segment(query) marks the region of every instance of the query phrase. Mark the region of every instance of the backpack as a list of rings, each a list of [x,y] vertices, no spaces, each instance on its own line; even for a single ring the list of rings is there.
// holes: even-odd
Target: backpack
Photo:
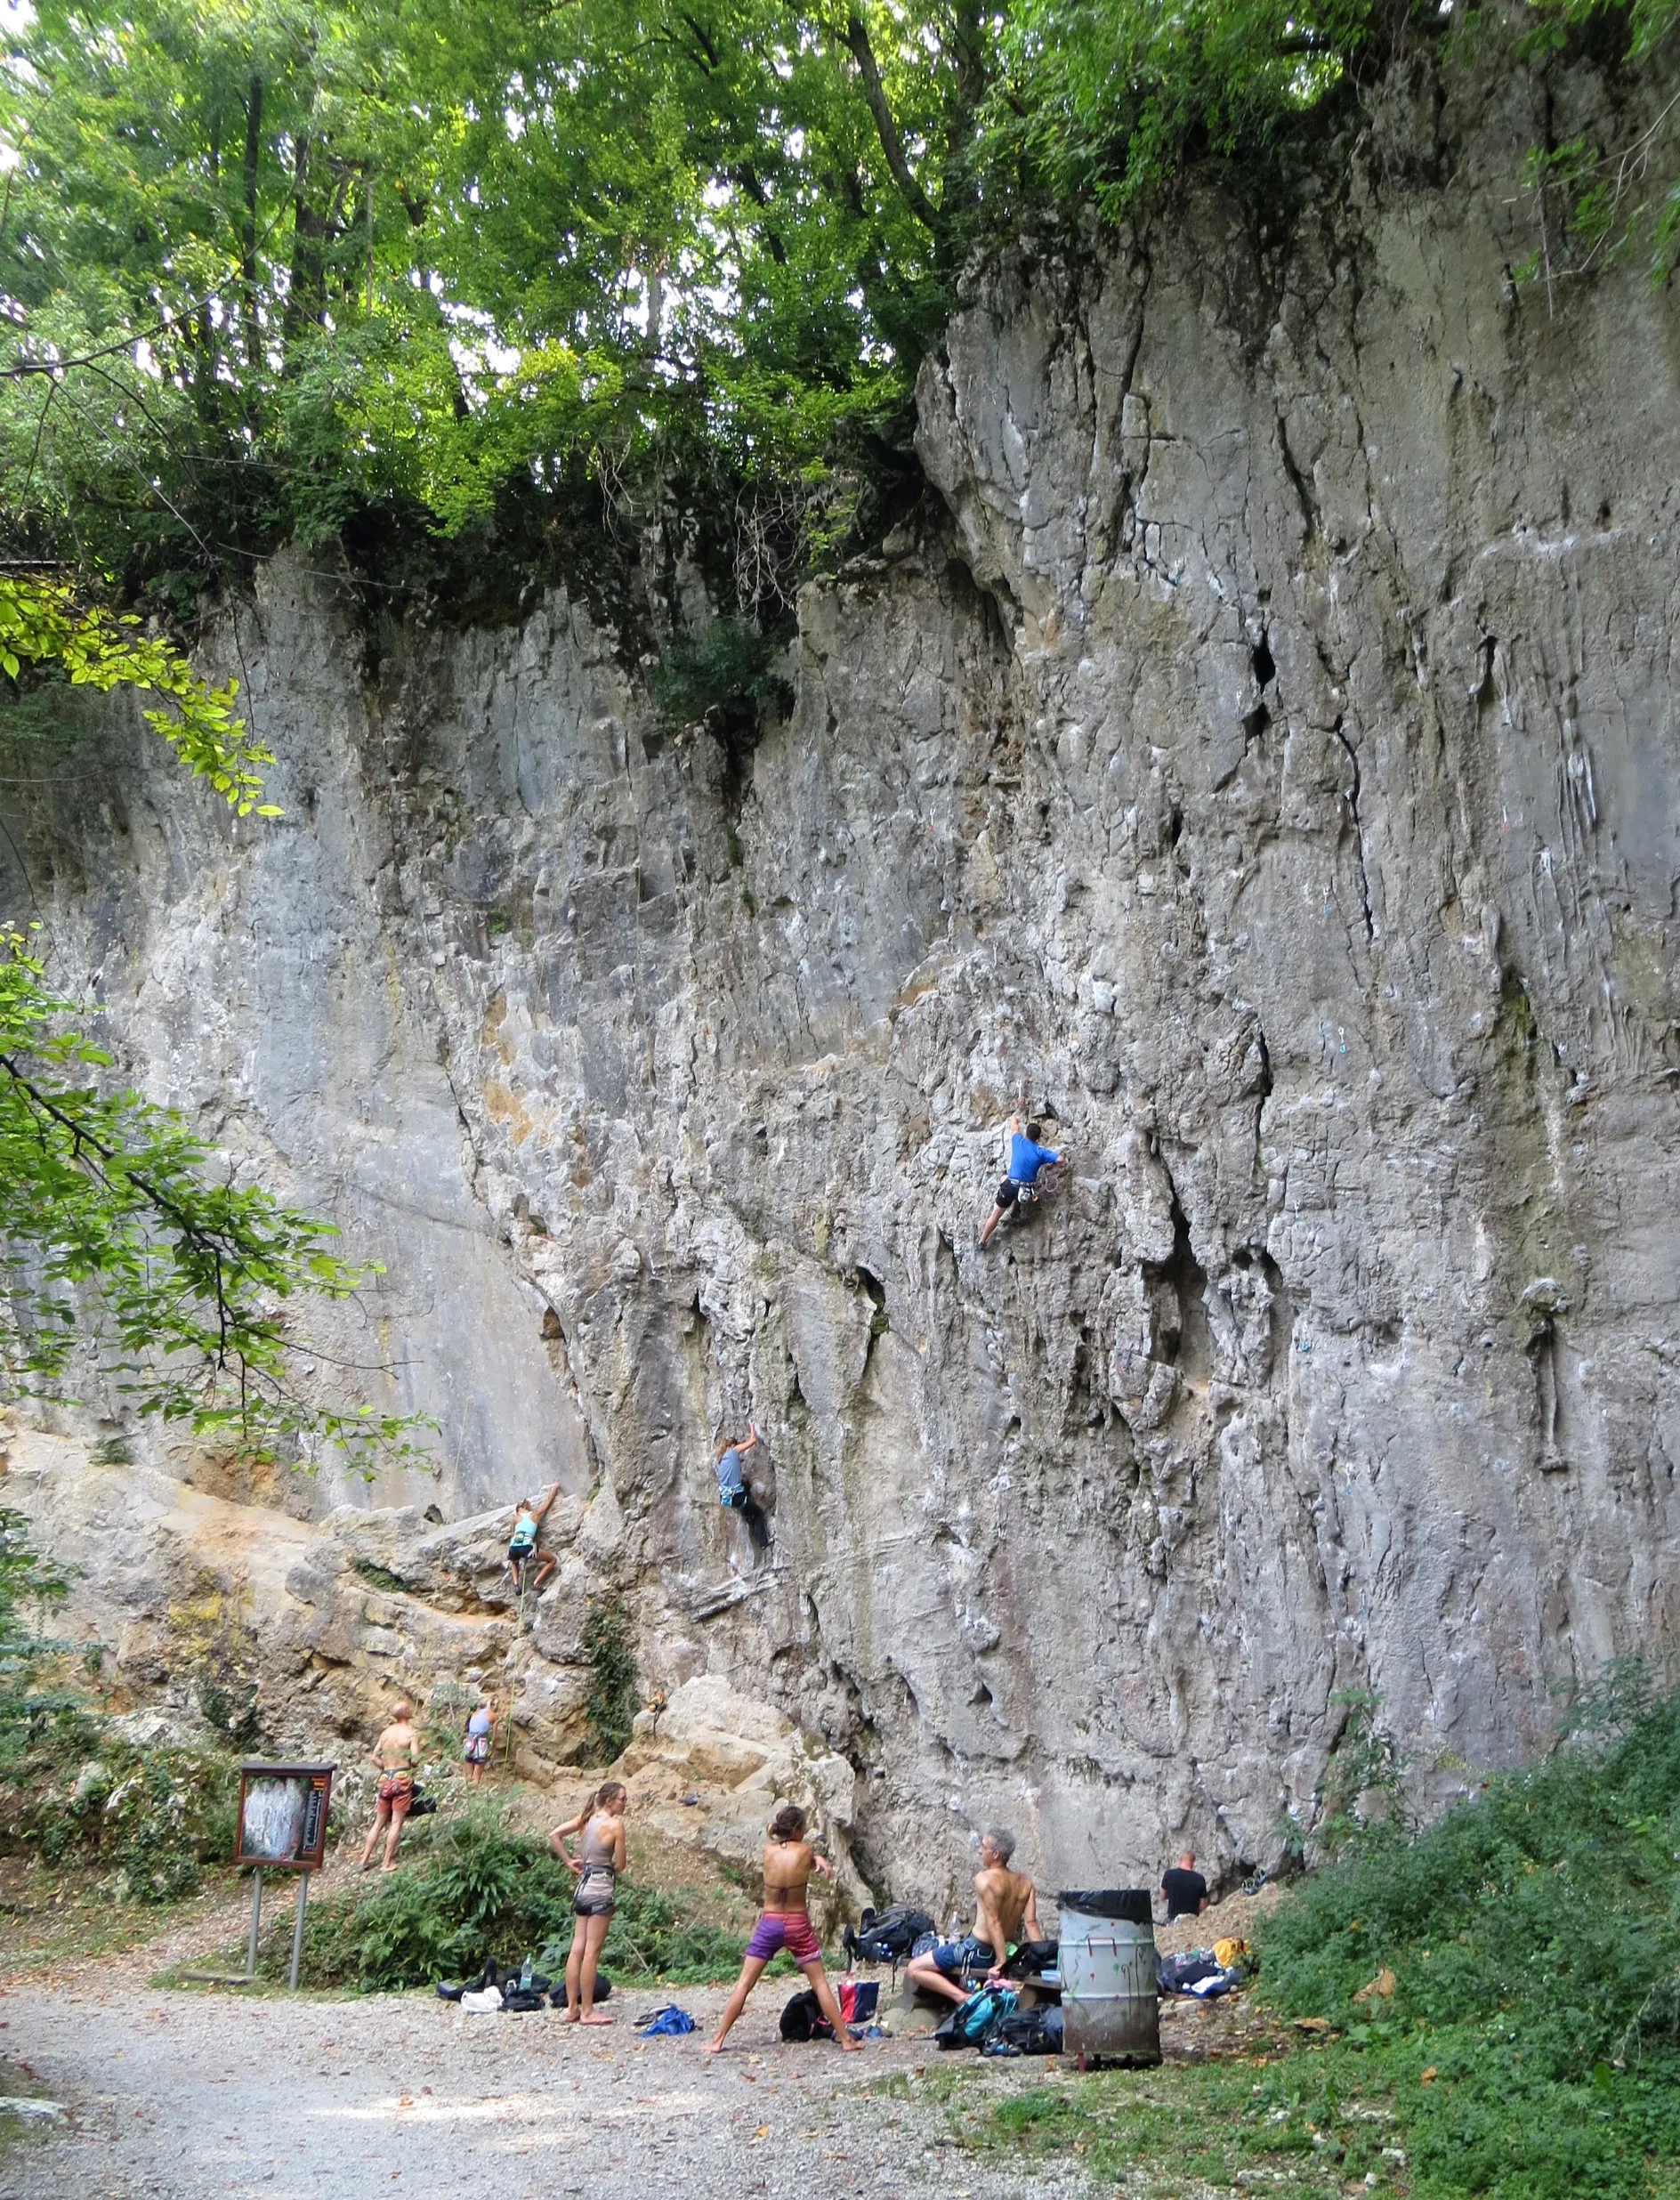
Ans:
[[[794,1996],[784,2008],[779,2021],[780,2036],[784,2042],[808,2042],[813,2039],[832,2039],[833,2028],[821,2014],[820,2002],[814,1990],[807,1989]]]
[[[1037,2005],[1027,2009],[1019,2007],[998,2018],[981,2046],[981,2053],[989,2057],[1012,2057],[1059,2054],[1063,2047],[1062,2010],[1058,2005]]]
[[[848,1925],[842,1937],[848,1961],[887,1962],[895,1966],[910,1953],[916,1940],[934,1931],[934,1920],[929,1914],[902,1904],[880,1911],[866,1907],[856,1932]]]
[[[933,2035],[937,2046],[946,2050],[979,2045],[999,2019],[1015,2010],[1018,1996],[1008,1987],[986,1986],[969,1996],[936,2030]]]
[[[1012,1980],[1026,1979],[1057,1969],[1059,1955],[1059,1943],[1052,1939],[1037,1939],[1022,1943],[1002,1968],[1003,1978]]]

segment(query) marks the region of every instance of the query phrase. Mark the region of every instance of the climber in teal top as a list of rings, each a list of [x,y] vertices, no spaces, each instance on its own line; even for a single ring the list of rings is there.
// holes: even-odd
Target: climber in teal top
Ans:
[[[515,1589],[519,1588],[521,1565],[529,1559],[537,1557],[537,1568],[532,1589],[539,1592],[559,1563],[553,1553],[537,1553],[539,1526],[554,1500],[561,1485],[557,1481],[539,1505],[534,1508],[529,1499],[520,1499],[507,1551],[508,1569]]]
[[[979,1246],[983,1249],[1006,1215],[1024,1199],[1030,1203],[1038,1198],[1038,1177],[1043,1166],[1061,1164],[1063,1155],[1038,1143],[1042,1127],[1037,1120],[1022,1125],[1019,1115],[1012,1115],[1007,1125],[1009,1146],[1006,1174],[997,1189],[994,1206],[980,1233]]]

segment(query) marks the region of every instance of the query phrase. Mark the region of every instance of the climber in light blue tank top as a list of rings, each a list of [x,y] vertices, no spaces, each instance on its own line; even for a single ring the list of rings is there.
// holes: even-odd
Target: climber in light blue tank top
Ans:
[[[561,1486],[556,1481],[540,1504],[534,1508],[529,1499],[520,1499],[507,1550],[508,1571],[516,1591],[521,1584],[521,1570],[527,1560],[538,1558],[534,1580],[527,1585],[533,1590],[539,1592],[559,1563],[553,1553],[537,1553],[537,1541],[540,1525],[551,1508]]]

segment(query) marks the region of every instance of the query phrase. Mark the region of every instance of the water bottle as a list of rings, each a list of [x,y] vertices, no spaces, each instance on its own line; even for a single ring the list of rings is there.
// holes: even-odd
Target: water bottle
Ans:
[[[534,1959],[529,1952],[522,1965],[520,1980],[520,1985],[521,1992],[529,1992],[531,1988],[534,1969]]]

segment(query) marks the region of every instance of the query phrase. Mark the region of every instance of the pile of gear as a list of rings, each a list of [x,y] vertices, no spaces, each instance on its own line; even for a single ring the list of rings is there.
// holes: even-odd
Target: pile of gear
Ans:
[[[1160,1995],[1189,1995],[1205,2001],[1219,1998],[1246,1983],[1257,1970],[1257,1961],[1244,1939],[1228,1937],[1215,1942],[1210,1948],[1188,1951],[1158,1959],[1157,1978]]]
[[[467,2014],[532,2013],[547,2007],[564,2009],[567,1998],[563,1976],[545,1976],[538,1964],[553,1962],[550,1949],[545,1948],[540,1957],[527,1956],[518,1968],[504,1968],[493,1958],[487,1959],[477,1978],[459,1983],[438,1982],[435,1991],[440,1999],[458,2004]],[[594,1999],[599,2004],[611,1994],[611,1982],[605,1972],[597,1970]]]
[[[1060,2054],[1063,2044],[1057,1942],[1046,1939],[1023,1942],[1016,1950],[996,1979],[987,1978],[939,2025],[933,2037],[943,2050],[974,2047],[989,2058]]]

